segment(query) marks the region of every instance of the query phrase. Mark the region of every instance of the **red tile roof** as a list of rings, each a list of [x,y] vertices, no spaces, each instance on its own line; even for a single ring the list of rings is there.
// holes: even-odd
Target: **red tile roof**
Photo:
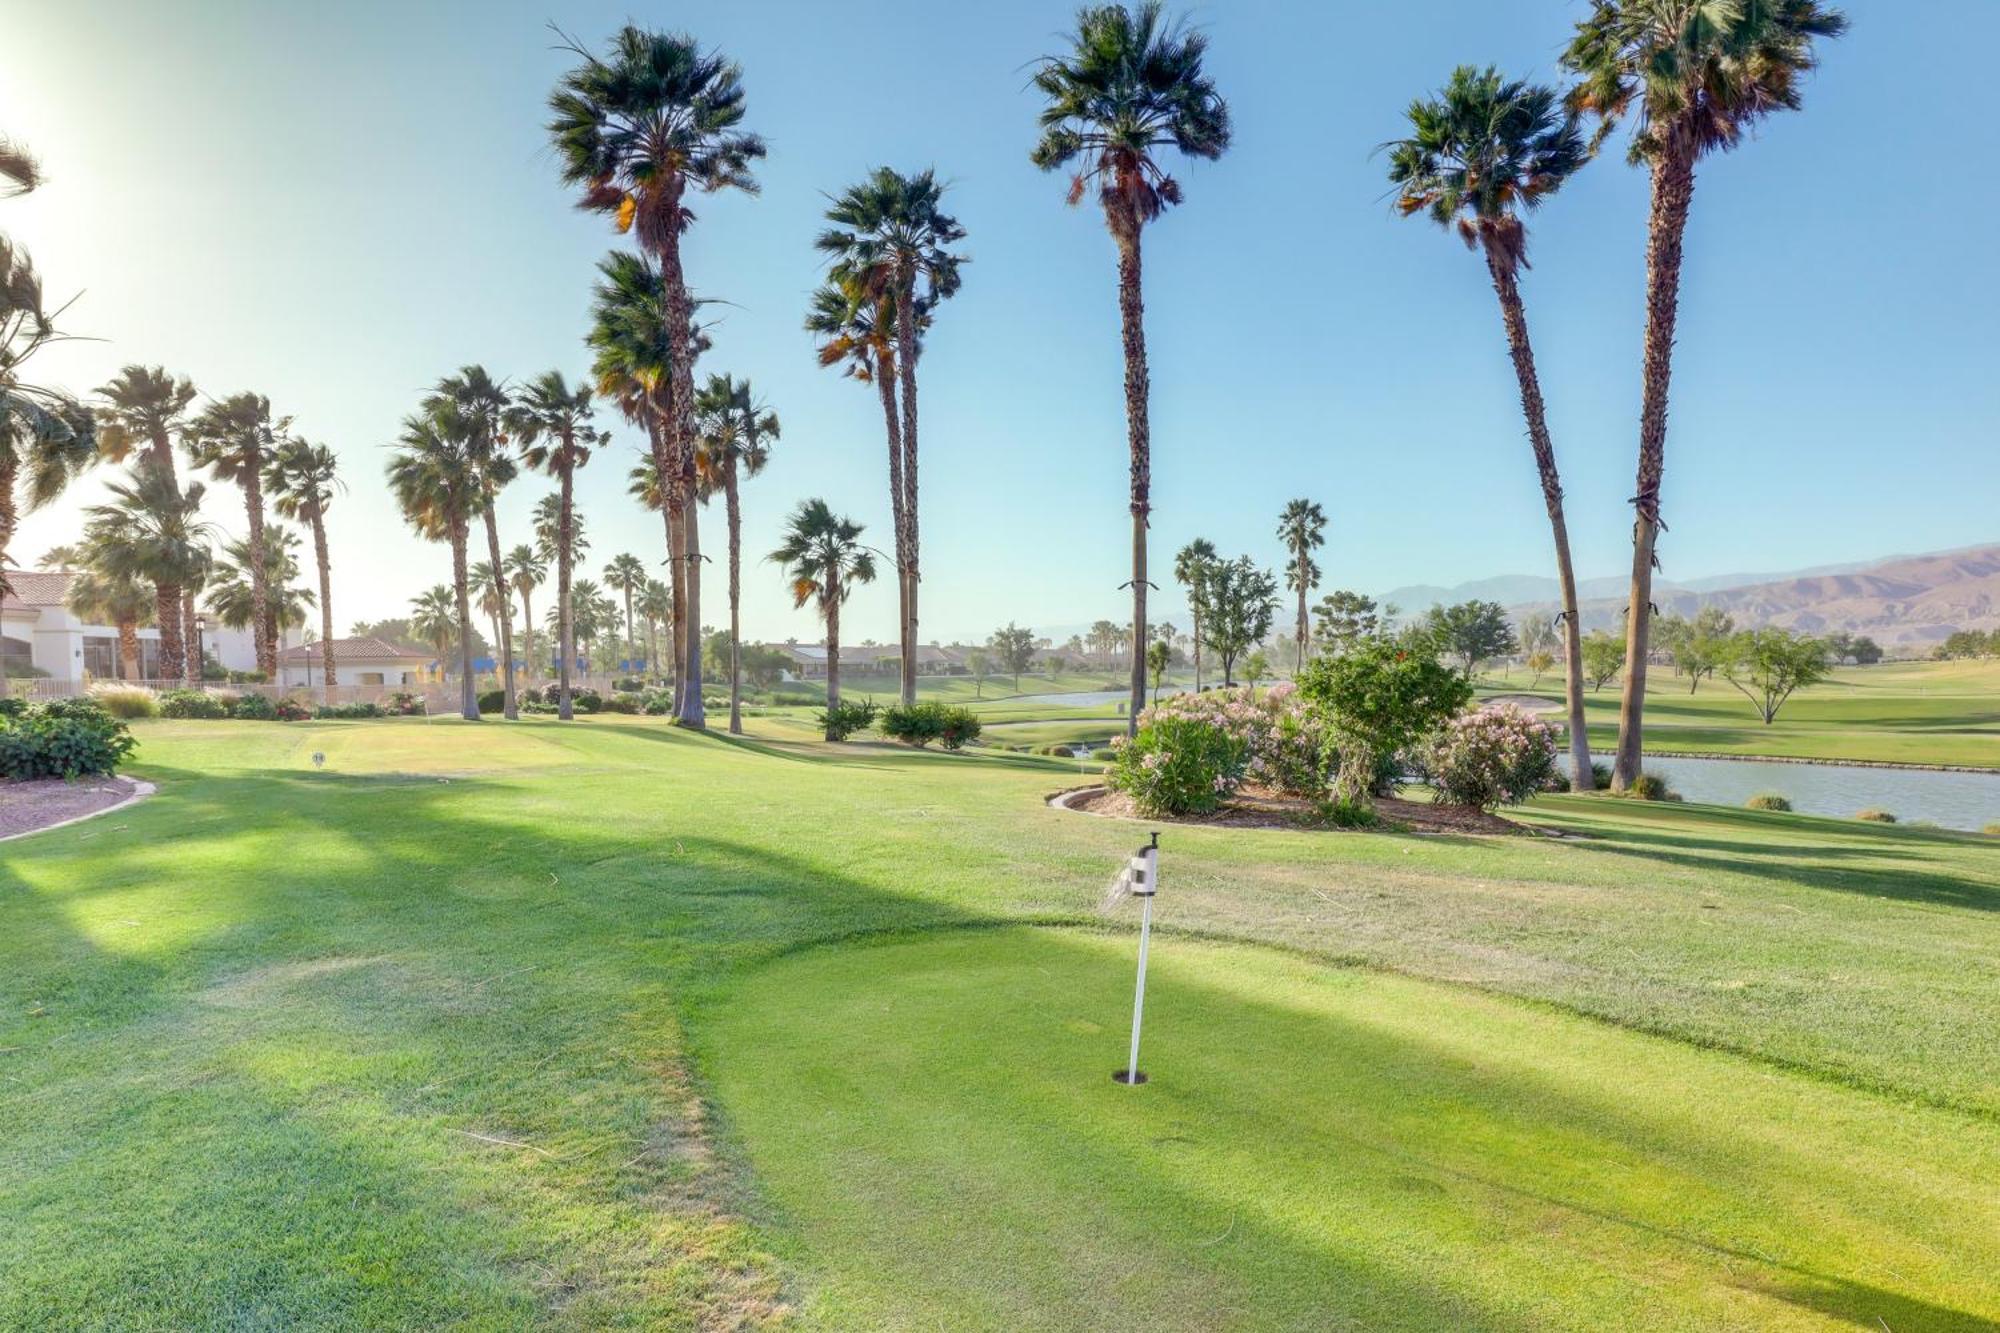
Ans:
[[[9,569],[0,573],[0,580],[4,580],[8,590],[4,597],[4,609],[10,610],[62,606],[74,574],[55,571],[26,571]]]
[[[387,659],[430,662],[435,654],[425,651],[404,648],[381,638],[370,636],[359,638],[343,638],[330,640],[335,662],[378,661]],[[279,664],[316,664],[321,661],[322,643],[313,643],[284,648],[278,655]]]

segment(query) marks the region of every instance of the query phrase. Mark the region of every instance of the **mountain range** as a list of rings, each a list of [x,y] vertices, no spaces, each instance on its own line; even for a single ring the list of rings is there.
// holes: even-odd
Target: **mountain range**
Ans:
[[[1886,648],[1921,649],[1960,629],[2000,629],[2000,543],[1930,554],[1889,556],[1875,561],[1817,567],[1784,573],[1730,575],[1687,581],[1655,580],[1653,600],[1662,614],[1692,615],[1705,606],[1720,606],[1743,627],[1774,625],[1816,634],[1840,631],[1869,635]],[[1475,599],[1498,601],[1518,614],[1551,611],[1557,603],[1555,579],[1510,574],[1453,586],[1414,585],[1389,591],[1381,600],[1396,604],[1406,617],[1434,605]],[[1579,583],[1580,613],[1586,629],[1615,627],[1625,611],[1625,577],[1585,579]]]

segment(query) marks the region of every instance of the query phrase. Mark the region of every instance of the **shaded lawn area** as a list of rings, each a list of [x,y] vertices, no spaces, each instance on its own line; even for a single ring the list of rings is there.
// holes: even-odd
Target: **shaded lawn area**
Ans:
[[[760,1096],[708,1098],[774,976],[840,950],[764,967],[819,944],[1003,922],[1093,922],[1098,889],[1140,826],[1049,811],[1039,797],[1075,779],[1062,761],[815,745],[779,718],[744,740],[690,736],[647,718],[579,722],[142,723],[139,775],[162,783],[160,795],[118,815],[7,846],[0,892],[0,1327],[268,1325],[696,1326],[775,1319],[799,1305],[842,1323],[843,1260],[758,1172]],[[1317,1098],[1355,1090],[1291,1064],[1278,1010],[1300,975],[1396,1011],[1406,982],[1326,965],[1359,961],[1435,982],[1431,1043],[1480,1044],[1496,1022],[1541,1023],[1580,1054],[1566,1080],[1617,1111],[1636,1049],[1665,1050],[1714,1086],[1707,1105],[1723,1123],[1772,1087],[1878,1131],[1789,1147],[1770,1179],[1838,1161],[1885,1192],[1866,1225],[1917,1246],[1926,1232],[1900,1228],[2000,1133],[2000,854],[1974,837],[1779,816],[1560,797],[1532,817],[1594,833],[1592,840],[1463,839],[1172,829],[1163,929],[1276,943],[1305,959],[1228,966],[1264,990],[1213,1008],[1216,1031]],[[1755,1281],[1820,1292],[1793,1313],[1886,1311],[1892,1328],[1937,1326],[1951,1309],[1997,1316],[1989,1279],[1900,1263],[1888,1278],[1835,1242],[1774,1255]],[[1494,1046],[1495,1096],[1464,1094],[1458,1117],[1439,1121],[1439,1161],[1461,1164],[1497,1115],[1567,1208],[1622,1157],[1533,1098],[1502,1096],[1537,1043],[1518,1033]],[[1475,1200],[1413,1187],[1405,1214],[1378,1181],[1364,1197],[1393,1222],[1381,1250],[1310,1227],[1228,1260],[1252,1292],[1306,1261],[1376,1270],[1392,1296],[1439,1227],[1477,1229]],[[1757,1261],[1627,1238],[1632,1264],[1672,1263],[1660,1307],[1698,1318]],[[1243,1197],[1210,1201],[1247,1213],[1294,1149],[1291,1117],[1219,1101],[1211,1134],[1241,1139]],[[1535,1267],[1523,1256],[1482,1300],[1410,1285],[1412,1310],[1463,1297],[1470,1322],[1507,1326]],[[1115,996],[1127,982],[1122,936],[1104,967],[1077,936],[1032,934]],[[1035,997],[1007,931],[938,936],[982,942],[1025,1005]],[[1349,1061],[1348,1016],[1308,1021],[1330,1079]],[[979,1080],[1016,1061],[1019,1037],[972,1029]],[[1107,1071],[1123,1050],[1117,1005],[1075,1057]],[[1128,1257],[1195,1263],[1188,1234],[1135,1235]],[[1441,1058],[1385,1018],[1372,1039],[1422,1071]],[[1012,1216],[1001,1153],[974,1198],[996,1226]],[[910,1082],[900,1116],[943,1114],[947,1088]],[[1962,1218],[1967,1244],[2000,1232],[1989,1191]],[[1744,1202],[1763,1228],[1794,1215],[1759,1191]],[[1068,1093],[1015,1108],[1060,1127]],[[824,977],[826,1012],[855,1002],[838,970]],[[1662,1142],[1655,1167],[1669,1180],[1695,1159]],[[972,1294],[941,1323],[981,1324],[984,1298]],[[1681,1115],[1635,1090],[1621,1115]],[[1577,1014],[1676,1039],[1674,1047],[1598,1027]],[[863,1199],[886,1178],[859,1168],[842,1185]],[[1608,1260],[1598,1275],[1614,1295],[1632,1271]],[[934,1015],[939,1033],[970,1021],[951,1006]],[[1926,1175],[1898,1193],[1896,1163]]]

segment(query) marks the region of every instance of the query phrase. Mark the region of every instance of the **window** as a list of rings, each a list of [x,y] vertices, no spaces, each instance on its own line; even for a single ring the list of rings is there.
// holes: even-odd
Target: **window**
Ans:
[[[385,683],[384,672],[371,672],[365,671],[358,673],[358,683],[362,685],[381,685]]]
[[[140,678],[146,680],[157,680],[162,678],[160,663],[160,645],[156,638],[142,638],[139,643],[140,657]]]
[[[116,636],[84,635],[83,640],[83,664],[85,672],[92,678],[100,680],[112,680],[120,677],[118,643]]]
[[[32,673],[32,644],[27,640],[8,635],[0,635],[0,668],[9,676],[25,676]]]

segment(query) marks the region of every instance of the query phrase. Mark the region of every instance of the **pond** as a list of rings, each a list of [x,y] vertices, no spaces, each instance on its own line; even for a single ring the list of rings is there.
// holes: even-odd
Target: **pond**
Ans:
[[[1739,806],[1755,793],[1772,792],[1786,797],[1797,812],[1846,818],[1867,807],[1887,809],[1901,822],[1930,821],[1944,827],[1975,831],[2000,818],[2000,774],[1902,769],[1832,764],[1794,764],[1750,758],[1648,758],[1645,771],[1660,776],[1688,801]]]

